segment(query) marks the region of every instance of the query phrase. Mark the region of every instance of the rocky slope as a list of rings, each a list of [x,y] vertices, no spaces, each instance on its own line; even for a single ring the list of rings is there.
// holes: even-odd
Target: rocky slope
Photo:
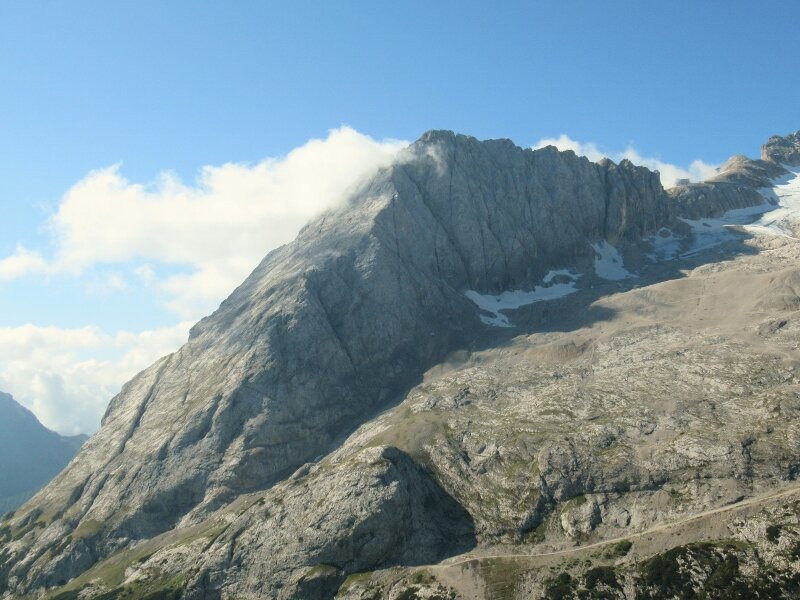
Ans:
[[[643,530],[665,520],[693,514],[794,478],[800,461],[796,424],[798,367],[792,314],[800,307],[796,245],[788,238],[731,233],[725,215],[764,212],[780,199],[770,191],[776,178],[790,178],[798,136],[769,140],[759,161],[735,157],[714,180],[664,192],[655,173],[628,163],[595,162],[553,149],[523,150],[504,140],[481,141],[447,132],[429,132],[353,193],[349,202],[308,224],[295,241],[271,253],[218,310],[195,327],[187,345],[137,376],[112,400],[102,426],[73,463],[0,529],[0,588],[8,595],[38,594],[60,586],[61,597],[173,593],[189,598],[331,597],[349,593],[350,574],[434,562],[462,553],[539,552]]]
[[[5,513],[18,507],[64,468],[85,441],[86,436],[62,436],[44,427],[31,412],[15,401],[11,395],[0,392],[0,513]]]

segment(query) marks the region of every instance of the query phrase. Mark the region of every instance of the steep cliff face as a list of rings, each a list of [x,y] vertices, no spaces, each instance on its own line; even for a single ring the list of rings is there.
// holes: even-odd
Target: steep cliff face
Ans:
[[[632,245],[686,215],[703,216],[764,202],[752,182],[710,182],[713,199],[707,202],[697,186],[666,195],[656,174],[625,161],[596,163],[553,148],[526,151],[505,140],[480,141],[448,132],[428,132],[393,164],[362,184],[343,205],[311,222],[293,242],[272,252],[214,314],[194,326],[188,344],[135,377],[110,404],[102,426],[73,463],[6,525],[9,536],[17,538],[3,549],[0,586],[20,591],[63,584],[113,553],[178,526],[194,526],[249,492],[271,489],[299,467],[333,450],[341,439],[419,382],[424,372],[487,332],[476,307],[463,293],[468,289],[490,294],[539,285],[548,271],[590,265],[596,256],[591,244]],[[423,541],[429,552],[423,560],[436,560],[474,542],[474,524],[458,502],[408,456],[389,447],[368,463],[379,483],[361,504],[348,507],[341,527],[324,526],[331,534],[314,544],[302,540],[292,554],[332,562],[337,552],[324,550],[339,539],[336,548],[353,547],[343,532],[366,531],[384,542],[371,554],[353,550],[333,568],[339,574],[406,560]],[[219,589],[232,568],[227,550],[209,557],[203,586]],[[414,515],[407,543],[391,547],[403,520],[369,519],[374,512]],[[248,557],[264,538],[274,547],[277,534],[267,525],[249,544],[223,537]],[[322,503],[337,490],[319,482],[313,496]],[[350,484],[331,478],[355,494],[367,483],[357,478]],[[450,506],[451,525],[442,526],[441,506]],[[257,584],[242,585],[243,593],[256,594]],[[413,490],[422,488],[430,501],[420,500]]]

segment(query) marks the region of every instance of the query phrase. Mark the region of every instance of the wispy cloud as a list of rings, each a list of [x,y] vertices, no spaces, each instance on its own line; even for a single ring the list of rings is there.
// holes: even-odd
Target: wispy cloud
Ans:
[[[595,162],[603,158],[608,158],[616,162],[627,159],[635,164],[659,171],[662,184],[665,188],[673,187],[679,179],[688,179],[692,181],[703,181],[717,174],[717,166],[705,162],[699,159],[694,160],[689,166],[683,167],[662,161],[656,158],[642,156],[640,152],[630,145],[622,152],[610,152],[602,150],[595,142],[584,143],[573,139],[564,133],[556,138],[544,138],[538,141],[533,147],[540,148],[547,146],[554,146],[563,151],[570,150]]]

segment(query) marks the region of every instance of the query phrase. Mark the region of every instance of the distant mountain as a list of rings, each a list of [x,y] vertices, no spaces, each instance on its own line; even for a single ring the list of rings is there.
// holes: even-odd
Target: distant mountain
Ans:
[[[84,435],[72,436],[62,436],[44,427],[32,413],[14,400],[11,395],[0,392],[0,513],[5,513],[22,504],[66,466],[88,437]]]

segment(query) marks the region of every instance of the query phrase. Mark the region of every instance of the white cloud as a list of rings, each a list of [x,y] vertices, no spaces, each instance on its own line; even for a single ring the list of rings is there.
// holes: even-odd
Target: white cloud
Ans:
[[[47,271],[47,263],[39,253],[28,250],[21,245],[18,245],[14,253],[6,258],[0,260],[0,281],[15,279],[30,273],[42,273]]]
[[[134,273],[144,286],[148,286],[152,284],[156,279],[156,275],[152,265],[147,263],[140,265],[134,269]]]
[[[98,296],[109,296],[113,294],[130,290],[130,286],[124,276],[119,273],[108,273],[90,280],[86,285],[86,290],[88,294]]]
[[[633,147],[629,145],[623,152],[606,152],[602,150],[594,142],[582,143],[562,133],[558,138],[544,138],[538,141],[533,147],[534,149],[552,145],[563,151],[570,150],[595,162],[603,158],[608,158],[616,162],[626,158],[635,164],[659,171],[662,184],[665,188],[673,187],[679,179],[689,179],[693,181],[703,181],[717,174],[717,167],[698,159],[685,168],[650,157],[644,157]]]
[[[345,126],[330,132],[327,138],[312,140],[281,158],[271,158],[252,165],[232,164],[202,167],[195,184],[186,184],[172,174],[163,172],[155,183],[146,185],[126,180],[119,165],[93,171],[67,191],[47,226],[54,243],[53,257],[48,261],[21,246],[13,256],[0,260],[0,279],[10,279],[33,273],[80,275],[93,266],[135,262],[132,273],[145,283],[156,283],[166,294],[165,304],[184,319],[197,319],[211,310],[239,284],[269,250],[291,240],[310,218],[341,200],[353,184],[391,161],[408,142],[393,140],[376,141]],[[150,262],[186,266],[190,272],[157,282]],[[119,280],[110,283],[123,290]]]
[[[127,380],[162,356],[174,350],[186,341],[191,324],[187,322],[170,327],[137,333],[123,331],[111,335],[95,327],[67,329],[29,325],[0,329],[0,389],[14,395],[15,399],[32,410],[45,425],[61,433],[70,434],[95,431],[108,402]]]

